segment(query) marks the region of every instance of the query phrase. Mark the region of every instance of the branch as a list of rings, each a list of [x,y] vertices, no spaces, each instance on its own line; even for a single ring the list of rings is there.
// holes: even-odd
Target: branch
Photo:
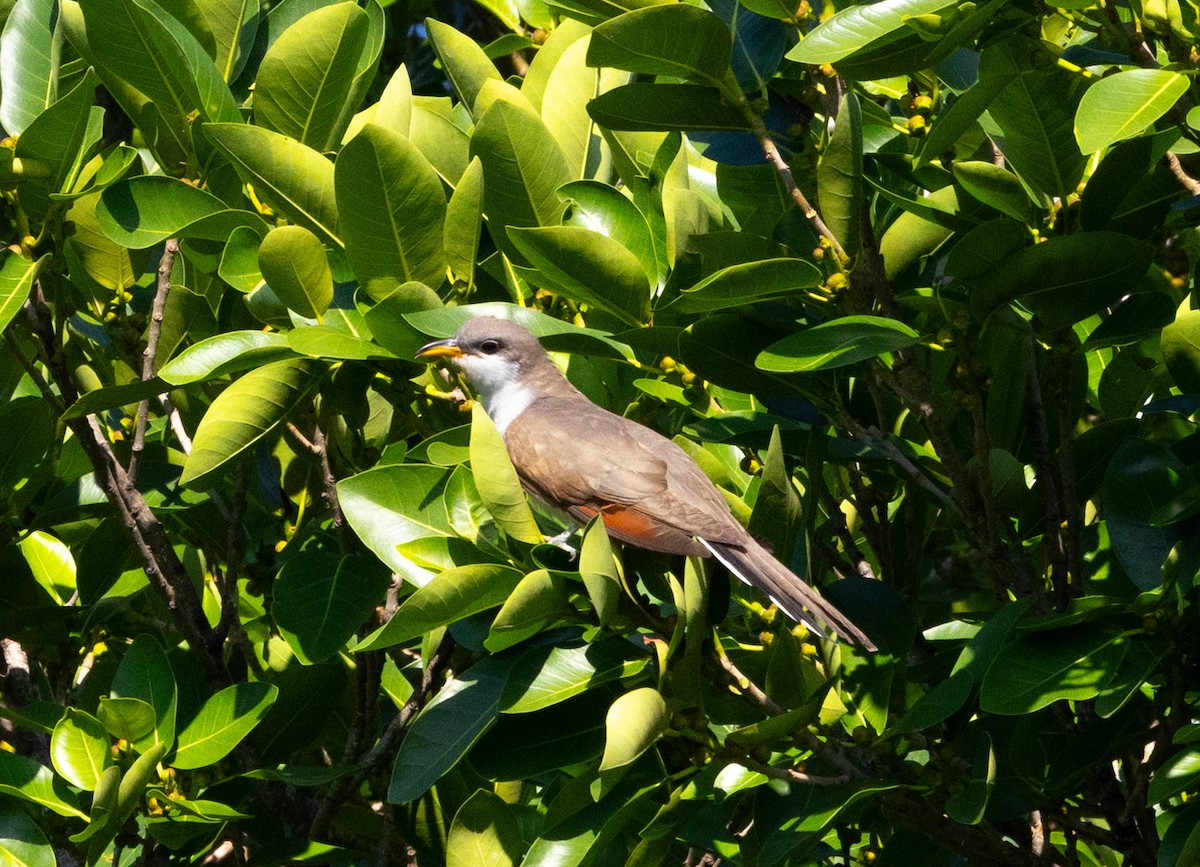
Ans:
[[[312,442],[321,466],[323,485],[323,495],[332,513],[332,521],[342,553],[348,553],[353,550],[355,537],[351,531],[340,506],[337,490],[337,480],[333,472],[329,458],[326,438],[318,423],[314,428]]]
[[[370,773],[393,757],[412,719],[425,703],[436,691],[437,684],[445,670],[456,646],[450,634],[447,630],[426,666],[420,685],[389,725],[375,745],[363,758],[357,770],[337,781],[330,789],[323,800],[312,823],[308,836],[311,841],[324,836],[335,813],[345,799],[360,786]]]
[[[117,459],[103,431],[92,416],[71,418],[66,423],[78,440],[95,472],[96,480],[115,509],[121,522],[138,553],[151,584],[165,601],[185,639],[196,649],[209,677],[220,683],[229,680],[219,656],[211,652],[208,637],[211,631],[201,605],[200,597],[165,530]],[[61,352],[52,314],[46,303],[40,284],[35,283],[26,311],[44,363],[67,403],[73,403],[78,396]],[[47,399],[57,399],[44,381],[40,384]]]
[[[152,307],[151,317],[147,334],[147,344],[143,354],[142,380],[146,381],[154,377],[157,349],[159,341],[167,296],[170,289],[170,276],[178,249],[178,241],[173,238],[167,240],[157,273],[157,287]],[[128,474],[131,482],[135,482],[143,449],[149,409],[149,398],[139,402],[129,464]]]
[[[1183,187],[1185,187],[1192,196],[1200,195],[1200,181],[1188,175],[1182,166],[1177,156],[1172,152],[1168,152],[1166,157],[1169,169]]]
[[[716,657],[721,667],[731,676],[742,693],[760,705],[770,714],[776,716],[781,715],[787,711],[766,695],[761,688],[739,670],[736,666],[725,654],[718,645],[716,653]]]

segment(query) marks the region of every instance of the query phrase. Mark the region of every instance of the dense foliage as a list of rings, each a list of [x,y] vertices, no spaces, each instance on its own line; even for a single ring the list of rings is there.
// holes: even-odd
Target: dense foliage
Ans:
[[[27,865],[137,863],[759,864],[1200,864],[1196,588],[1200,551],[1200,318],[1193,282],[1200,183],[1187,173],[1200,136],[1194,103],[1200,9],[1190,0],[890,0],[853,6],[754,0],[654,4],[649,0],[488,0],[420,24],[414,7],[307,0],[258,5],[203,0],[15,0],[0,38],[0,232],[0,386],[2,733],[0,756],[0,861]],[[523,497],[496,431],[454,380],[412,356],[481,310],[528,324],[592,400],[674,437],[722,488],[738,517],[874,637],[879,653],[817,640],[719,569],[611,545],[599,524],[580,530],[576,556],[543,541],[563,525]]]

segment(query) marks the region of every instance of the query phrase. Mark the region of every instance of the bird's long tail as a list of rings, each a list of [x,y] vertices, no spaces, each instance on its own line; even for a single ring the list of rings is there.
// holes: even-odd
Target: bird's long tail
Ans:
[[[827,636],[830,632],[869,651],[877,650],[874,643],[838,609],[824,599],[811,587],[777,560],[763,547],[748,537],[744,543],[735,544],[699,539],[703,546],[742,581],[765,592],[782,611],[797,622],[802,622],[819,634]]]

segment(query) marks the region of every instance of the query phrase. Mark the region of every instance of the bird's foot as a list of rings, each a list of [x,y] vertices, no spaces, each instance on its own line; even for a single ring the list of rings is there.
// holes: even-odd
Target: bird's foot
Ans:
[[[546,544],[551,545],[565,551],[570,555],[570,559],[573,561],[578,557],[578,550],[567,541],[577,532],[577,527],[569,527],[560,533],[545,539]]]

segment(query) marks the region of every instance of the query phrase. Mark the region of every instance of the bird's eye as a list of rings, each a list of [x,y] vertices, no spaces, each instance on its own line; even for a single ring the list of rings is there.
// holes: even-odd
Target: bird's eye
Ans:
[[[480,345],[480,351],[485,354],[489,355],[494,354],[499,351],[501,345],[500,342],[494,339],[490,339],[483,341]]]

